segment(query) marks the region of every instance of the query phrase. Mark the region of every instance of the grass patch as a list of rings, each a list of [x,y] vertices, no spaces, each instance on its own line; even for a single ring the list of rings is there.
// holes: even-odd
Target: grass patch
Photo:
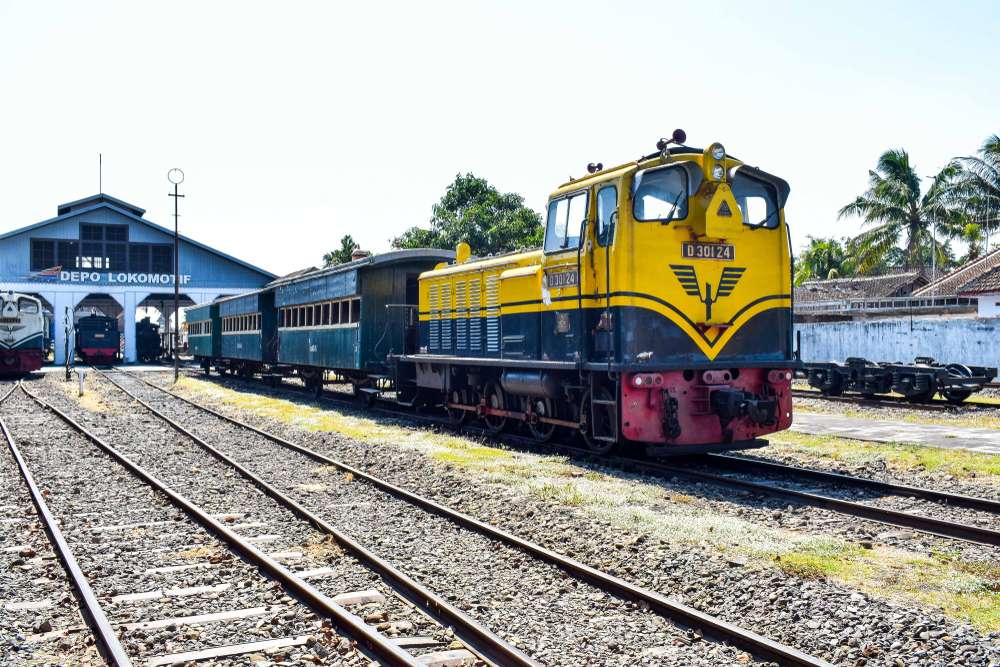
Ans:
[[[300,548],[303,554],[313,560],[319,562],[330,562],[339,558],[343,555],[343,551],[340,547],[334,540],[332,536],[326,536],[319,541],[311,541],[301,546]]]
[[[916,445],[872,442],[853,440],[829,436],[807,434],[790,431],[785,431],[770,435],[771,448],[777,451],[818,456],[846,463],[859,464],[881,461],[891,467],[906,470],[917,469],[930,472],[941,472],[960,477],[978,477],[1000,484],[1000,456],[963,450]]]
[[[554,501],[563,504],[571,506],[579,506],[584,504],[585,500],[584,496],[574,483],[570,482],[560,483],[546,483],[532,489],[533,493],[544,500]]]
[[[866,550],[851,544],[832,540],[805,542],[786,552],[774,556],[778,568],[797,576],[828,579],[842,583],[879,597],[915,601],[926,606],[940,608],[944,613],[967,622],[983,632],[1000,631],[1000,568],[992,563],[971,563],[958,561],[947,555],[937,554],[926,556],[885,548]]]
[[[191,559],[212,557],[218,554],[216,547],[202,546],[190,549],[177,553],[176,556],[180,558]]]
[[[300,484],[295,487],[297,490],[309,493],[316,493],[324,491],[328,488],[325,484],[317,483],[311,483],[307,484]]]
[[[76,402],[83,408],[90,412],[99,413],[117,412],[113,406],[105,401],[96,378],[97,374],[91,371],[86,373],[84,384],[84,396],[79,396],[79,383],[75,374],[70,382],[55,379],[54,383],[67,397]]]

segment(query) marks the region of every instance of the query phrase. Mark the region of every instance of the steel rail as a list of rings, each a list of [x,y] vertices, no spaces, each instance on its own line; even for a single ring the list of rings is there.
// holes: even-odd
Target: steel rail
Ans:
[[[643,472],[650,471],[672,475],[679,475],[798,501],[814,506],[886,524],[909,528],[943,537],[993,546],[1000,546],[1000,531],[919,515],[877,507],[818,494],[711,473],[693,470],[689,468],[626,458],[620,460],[639,467]]]
[[[279,582],[288,592],[292,593],[316,612],[330,619],[346,634],[356,641],[358,645],[369,657],[391,666],[420,667],[422,663],[370,627],[360,619],[258,549],[189,500],[172,489],[62,411],[34,394],[22,385],[22,390],[38,404],[51,411],[152,488],[162,493],[204,528],[215,535],[250,562]]]
[[[962,409],[966,409],[977,412],[993,410],[1000,410],[1000,404],[993,404],[967,400],[961,403],[955,404],[936,399],[929,403],[912,402],[901,396],[887,395],[877,395],[869,398],[859,394],[826,395],[819,391],[799,389],[792,389],[792,397],[862,405],[867,406],[888,407],[940,412],[951,412]]]
[[[82,600],[84,611],[91,621],[90,625],[106,659],[117,667],[131,667],[132,663],[72,552],[30,471],[5,421],[0,416],[0,429],[14,458],[44,527],[57,554],[74,587]],[[6,400],[21,383],[18,383],[0,399],[0,403]]]
[[[542,447],[572,456],[597,457],[601,463],[664,475],[680,475],[790,499],[813,506],[890,525],[909,528],[947,538],[996,546],[1000,546],[1000,532],[984,528],[901,512],[762,483],[736,479],[731,477],[676,467],[643,459],[619,456],[597,455],[588,450],[557,443],[542,443],[529,438],[510,434],[492,435],[482,429],[466,426],[467,430],[490,438],[519,443],[532,447]],[[446,420],[382,408],[373,409],[388,415],[447,426],[451,425]],[[954,503],[993,512],[994,500],[946,494],[950,498],[963,499]],[[348,405],[355,405],[351,400],[324,396],[321,400]],[[898,487],[922,492],[928,497],[941,493],[916,487]],[[143,381],[182,400],[188,400],[140,378]],[[878,484],[877,480],[871,480],[872,484]]]
[[[443,626],[452,628],[456,636],[487,662],[498,665],[537,666],[537,662],[456,607],[370,550],[239,463],[149,404],[124,387],[105,372],[98,370],[100,374],[125,394],[180,433],[192,440],[212,455],[234,469],[269,496],[318,529],[332,536],[343,548],[386,579],[401,595],[433,618]],[[127,374],[137,380],[145,382],[143,379]]]
[[[253,432],[275,443],[348,473],[400,499],[532,555],[623,599],[646,602],[651,609],[681,625],[699,629],[705,635],[719,641],[728,642],[758,657],[775,661],[783,665],[820,666],[831,667],[831,663],[705,613],[653,591],[636,585],[506,531],[374,476],[362,470],[212,409],[141,378],[137,380],[209,414]]]
[[[890,494],[916,497],[953,506],[1000,514],[1000,501],[991,499],[964,495],[883,481],[871,478],[854,476],[847,474],[789,465],[780,463],[724,454],[705,454],[711,463],[737,469],[754,468],[765,472],[803,477],[830,483],[847,484],[868,488]]]

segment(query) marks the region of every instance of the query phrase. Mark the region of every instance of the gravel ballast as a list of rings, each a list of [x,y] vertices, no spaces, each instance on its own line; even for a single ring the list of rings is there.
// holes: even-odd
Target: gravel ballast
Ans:
[[[702,640],[639,605],[619,600],[527,555],[406,504],[371,487],[327,470],[315,475],[318,464],[305,465],[302,458],[199,411],[126,377],[118,375],[114,378],[227,453],[453,603],[544,664],[608,664],[705,665],[746,664],[747,655],[730,647]],[[142,457],[145,465],[186,488],[192,497],[211,495],[197,488],[196,479],[208,480],[218,496],[240,498],[243,507],[256,507],[250,485],[194,444],[142,409],[108,383],[102,399],[114,408],[103,415],[80,416],[106,431],[109,439]],[[195,479],[179,472],[193,467],[202,472]],[[51,391],[52,398],[68,405],[74,402]],[[145,442],[136,442],[136,432],[146,432]],[[280,534],[290,523],[273,530]]]
[[[236,556],[179,510],[164,495],[153,490],[53,415],[19,392],[5,402],[1,411],[85,575],[129,655],[136,659],[193,650],[286,637],[309,636],[309,644],[285,649],[281,657],[297,659],[306,655],[337,655],[347,664],[368,664],[347,641],[330,633],[309,609],[287,597],[281,588]],[[249,617],[202,623],[172,623],[162,627],[131,627],[132,624],[247,609],[261,610]],[[230,503],[219,517],[236,527],[241,516]],[[247,655],[215,660],[217,665],[246,664]],[[23,659],[34,665],[42,656],[29,646]],[[58,654],[60,662],[66,659],[68,655]]]
[[[675,597],[696,607],[806,651],[845,665],[927,665],[950,664],[990,665],[1000,660],[997,635],[984,635],[937,612],[905,604],[890,602],[826,580],[803,579],[774,568],[751,567],[733,560],[710,545],[677,545],[619,529],[610,520],[596,519],[592,514],[554,502],[549,502],[479,479],[462,469],[437,463],[414,451],[365,443],[330,433],[318,433],[291,426],[216,402],[215,408],[361,468],[397,484],[573,556],[602,569]],[[820,530],[828,518],[811,522],[816,509],[766,508],[775,523],[799,529]],[[933,542],[922,542],[923,536],[900,536],[911,549],[932,548]],[[758,516],[753,498],[741,502],[754,517]],[[850,519],[850,525],[869,523]],[[700,492],[711,498],[703,484]]]

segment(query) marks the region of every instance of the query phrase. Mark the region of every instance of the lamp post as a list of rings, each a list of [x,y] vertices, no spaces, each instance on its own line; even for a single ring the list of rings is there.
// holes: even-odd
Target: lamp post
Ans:
[[[173,253],[174,265],[174,310],[175,324],[173,334],[173,347],[174,383],[179,380],[179,360],[178,356],[179,344],[179,263],[178,205],[179,199],[185,196],[178,193],[179,184],[184,181],[184,172],[176,167],[168,171],[167,178],[174,186],[174,192],[168,195],[174,198],[174,220],[175,224],[174,235],[174,249]],[[167,318],[167,325],[169,330],[169,318]]]

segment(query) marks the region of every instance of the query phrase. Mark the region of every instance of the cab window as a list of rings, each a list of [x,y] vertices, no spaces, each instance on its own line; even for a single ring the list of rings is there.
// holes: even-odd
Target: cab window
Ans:
[[[576,249],[579,245],[579,235],[582,224],[586,218],[588,198],[586,192],[582,192],[551,201],[548,208],[544,251],[549,252],[570,249]]]
[[[659,221],[663,223],[682,219],[687,216],[689,181],[687,170],[680,166],[644,170],[636,174],[633,185],[633,215],[637,221]]]
[[[751,227],[775,228],[779,224],[777,191],[774,185],[738,170],[732,180],[732,192],[742,212],[744,223]]]
[[[596,237],[598,245],[605,247],[613,243],[614,237],[615,215],[617,208],[617,188],[613,186],[607,186],[598,191],[597,198],[597,218]]]

